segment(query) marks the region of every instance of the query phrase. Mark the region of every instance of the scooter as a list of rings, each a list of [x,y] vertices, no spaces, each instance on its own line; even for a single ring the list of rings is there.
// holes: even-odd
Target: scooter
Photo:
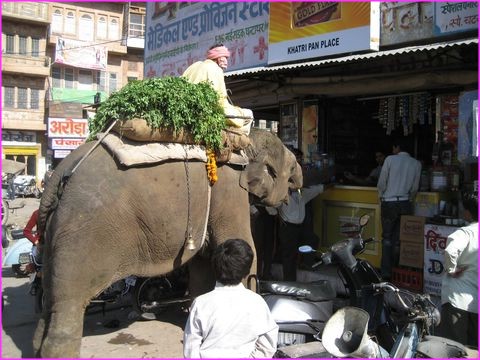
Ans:
[[[365,214],[359,221],[360,230],[358,236],[335,243],[321,258],[312,268],[318,267],[322,264],[336,264],[350,295],[350,306],[340,310],[327,321],[322,334],[316,334],[315,339],[323,341],[308,344],[291,346],[280,349],[277,353],[276,357],[301,357],[322,358],[334,356],[343,357],[406,357],[413,354],[425,354],[425,356],[441,354],[445,357],[456,355],[461,358],[466,349],[459,344],[443,338],[428,339],[429,334],[433,332],[433,326],[438,323],[439,313],[427,295],[419,295],[400,290],[391,284],[382,282],[380,275],[367,261],[355,258],[355,255],[363,251],[367,243],[374,239],[363,239],[360,234],[370,218]],[[316,252],[310,246],[301,246],[298,251],[306,253]],[[426,342],[422,345],[416,346],[419,341]],[[438,350],[435,354],[431,349]],[[371,341],[370,335],[376,341]]]
[[[339,303],[344,304],[346,299],[339,299],[332,282],[327,280],[320,280],[308,283],[275,281],[260,281],[252,274],[247,281],[248,287],[252,289],[251,282],[254,278],[257,283],[256,289],[266,301],[273,316],[279,327],[278,347],[290,346],[296,344],[301,344],[320,339],[326,321],[332,316],[334,307]],[[323,260],[314,264],[311,269],[319,267],[322,263],[329,264],[338,264],[350,294],[349,304],[366,308],[373,305],[363,299],[359,291],[362,285],[379,281],[380,277],[373,267],[362,260],[357,260],[353,255],[359,252],[357,250],[352,254],[352,249],[361,250],[361,232],[370,219],[366,216],[360,219],[357,238],[343,241],[333,245],[328,259],[326,255]],[[302,246],[299,251],[305,253],[316,252],[310,246]]]

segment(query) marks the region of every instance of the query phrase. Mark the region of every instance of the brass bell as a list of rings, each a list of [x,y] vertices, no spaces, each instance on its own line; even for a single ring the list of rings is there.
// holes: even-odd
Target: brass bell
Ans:
[[[196,249],[195,243],[191,234],[189,234],[187,238],[186,245],[188,246],[186,246],[188,250],[192,251]]]

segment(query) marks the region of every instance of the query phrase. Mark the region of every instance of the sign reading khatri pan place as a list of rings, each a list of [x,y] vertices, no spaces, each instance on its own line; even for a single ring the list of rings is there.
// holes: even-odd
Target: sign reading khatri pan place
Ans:
[[[268,30],[269,2],[146,2],[146,21],[144,73],[145,78],[181,75],[188,66],[197,61],[204,60],[208,49],[216,43],[222,43],[229,48],[231,53],[228,70],[230,71],[266,65],[268,54]]]
[[[270,4],[269,51],[268,63],[271,64],[295,61],[332,55],[367,50],[379,50],[379,2],[276,2]]]

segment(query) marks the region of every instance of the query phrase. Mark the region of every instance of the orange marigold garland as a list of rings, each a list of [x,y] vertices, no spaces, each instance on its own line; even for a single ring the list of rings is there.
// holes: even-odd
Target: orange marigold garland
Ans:
[[[212,185],[213,186],[218,179],[217,172],[216,160],[216,156],[214,151],[208,148],[207,153],[207,163],[206,165],[208,178],[211,186]]]

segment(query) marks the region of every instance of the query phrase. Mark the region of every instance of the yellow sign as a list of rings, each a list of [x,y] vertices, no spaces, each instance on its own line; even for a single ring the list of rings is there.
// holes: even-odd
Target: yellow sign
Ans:
[[[379,42],[379,3],[361,2],[275,2],[270,4],[269,53],[269,64],[319,57],[335,54],[365,50],[378,50]]]

